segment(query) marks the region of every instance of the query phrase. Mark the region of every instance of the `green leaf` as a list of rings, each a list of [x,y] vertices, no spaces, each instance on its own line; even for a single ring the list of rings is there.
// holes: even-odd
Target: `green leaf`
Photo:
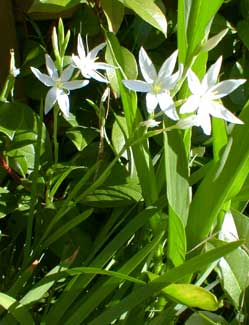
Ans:
[[[229,200],[234,198],[239,192],[248,174],[249,158],[249,148],[247,142],[241,140],[249,138],[249,113],[249,103],[247,103],[244,108],[240,117],[245,123],[245,125],[235,126],[231,135],[231,136],[219,162],[213,165],[209,170],[207,174],[198,188],[193,198],[190,210],[188,222],[186,229],[187,233],[188,243],[190,249],[203,240],[207,236],[215,222],[219,213],[223,208],[224,203]]]
[[[119,29],[124,17],[124,6],[117,0],[102,0],[101,3],[102,8],[105,14],[107,20],[108,26],[109,31],[112,32],[116,33]]]
[[[232,213],[236,227],[240,239],[246,240],[245,241],[245,246],[249,249],[249,217],[243,214],[238,211],[232,209]]]
[[[167,32],[167,23],[166,19],[164,15],[160,9],[154,2],[153,0],[146,0],[146,2],[142,0],[118,0],[121,2],[127,7],[131,9],[139,16],[148,23],[150,24],[159,30],[166,36]]]
[[[47,12],[51,13],[56,12],[54,13],[60,12],[64,10],[68,9],[81,3],[86,1],[78,0],[34,0],[33,4],[32,5],[28,11],[28,13],[39,12]]]
[[[144,226],[153,215],[158,212],[158,209],[151,207],[146,209],[137,215],[135,215],[125,227],[106,245],[91,263],[92,266],[101,268],[108,263],[112,257],[134,234],[137,230]],[[46,319],[47,322],[52,324],[60,321],[63,317],[64,312],[69,308],[81,293],[84,289],[94,277],[94,275],[81,275],[76,280],[69,284],[67,288],[54,306],[50,310]]]
[[[84,204],[92,206],[103,207],[121,207],[128,206],[137,202],[142,199],[141,191],[141,187],[136,184],[122,184],[124,185],[109,186],[99,189],[88,195],[83,200]]]
[[[186,322],[185,325],[209,325],[213,324],[228,325],[228,322],[221,316],[210,312],[206,312],[202,311],[204,312],[197,312],[191,315]]]
[[[13,193],[12,193],[6,188],[0,187],[0,219],[4,217],[8,214],[15,210],[16,207],[17,209],[17,205],[16,200],[13,200]]]
[[[92,294],[88,299],[83,301],[83,302],[78,309],[67,321],[67,325],[73,325],[77,323],[83,322],[90,314],[92,312],[100,305],[102,301],[108,297],[113,290],[119,286],[120,282],[118,278],[110,278],[105,281],[100,287],[94,290]],[[162,238],[163,232],[160,235],[154,238],[152,242],[151,242],[141,249],[124,264],[118,271],[124,274],[129,274],[133,272],[141,263],[158,245]]]
[[[35,130],[35,116],[33,111],[26,105],[18,103],[6,103],[0,102],[0,131],[10,138],[12,141],[17,130],[19,131],[24,130]]]
[[[237,26],[237,29],[239,37],[242,41],[246,48],[249,49],[249,44],[248,33],[249,25],[249,21],[245,20],[243,20],[239,22]]]
[[[70,128],[70,129],[66,131],[66,134],[74,144],[79,152],[80,151],[81,151],[96,138],[98,134],[97,133],[95,129],[88,128],[86,127],[78,126],[76,127]]]
[[[216,260],[221,257],[227,254],[241,245],[242,244],[241,240],[233,243],[226,244],[213,250],[198,256],[197,256],[170,270],[163,275],[152,281],[145,286],[144,287],[133,290],[133,292],[127,296],[119,303],[109,308],[105,311],[99,316],[89,323],[89,325],[109,325],[113,320],[122,315],[124,311],[128,312],[136,306],[158,292],[171,283],[179,281],[187,275],[197,271],[208,265]]]
[[[35,323],[27,309],[15,299],[12,297],[6,294],[2,293],[0,293],[0,305],[5,309],[18,321],[20,325],[34,325]]]
[[[162,289],[162,292],[166,294],[172,300],[187,306],[189,307],[198,308],[210,311],[214,311],[221,307],[215,295],[203,288],[192,284],[178,283],[176,284],[171,284]],[[159,277],[158,275],[149,272],[147,273],[151,281]]]
[[[136,79],[138,74],[138,70],[136,60],[134,56],[127,48],[120,46],[119,56],[120,56],[121,66],[125,75],[127,79]],[[112,88],[115,93],[115,94],[118,98],[120,96],[120,92],[118,80],[117,78],[115,69],[108,69],[107,71],[107,75],[110,82]],[[107,47],[106,52],[105,58],[108,63],[114,65],[112,66],[116,66],[116,62],[113,60],[111,52],[109,47]]]
[[[192,284],[172,284],[161,290],[168,296],[172,299],[176,301],[189,307],[199,308],[210,311],[214,311],[221,307],[221,306],[216,297],[216,296],[207,290],[201,287],[196,286]]]
[[[168,133],[164,133],[164,140],[165,162],[167,186],[167,196],[169,204],[169,234],[168,243],[169,247],[168,254],[169,257],[176,266],[180,264],[185,260],[186,246],[185,226],[187,222],[190,200],[189,194],[188,173],[188,163],[184,146],[182,134],[178,131],[175,130]]]

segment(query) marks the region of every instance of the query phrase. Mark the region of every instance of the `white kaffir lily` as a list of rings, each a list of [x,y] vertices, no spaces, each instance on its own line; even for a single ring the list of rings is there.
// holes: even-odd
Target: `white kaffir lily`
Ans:
[[[156,108],[158,104],[163,112],[172,120],[178,120],[179,118],[175,106],[174,102],[170,94],[170,90],[173,89],[181,76],[182,72],[181,67],[176,73],[172,74],[177,60],[178,51],[173,52],[173,53],[169,58],[165,60],[158,73],[157,72],[153,63],[143,48],[141,48],[139,52],[139,63],[142,75],[145,81],[137,80],[123,80],[124,85],[129,89],[138,92],[142,92],[146,93],[146,102],[147,110],[149,114],[153,113]]]
[[[90,82],[87,80],[69,80],[72,76],[74,68],[71,64],[59,75],[58,71],[53,61],[47,53],[45,56],[46,66],[48,74],[41,73],[37,68],[31,67],[31,69],[34,74],[42,83],[48,87],[52,87],[48,92],[45,99],[45,106],[44,110],[46,115],[50,111],[57,101],[60,109],[67,118],[69,115],[69,100],[68,96],[71,90],[78,89],[85,86]]]
[[[217,83],[219,73],[222,61],[222,57],[220,57],[208,70],[201,82],[194,72],[190,70],[187,75],[188,83],[189,88],[192,94],[182,106],[180,109],[181,114],[197,112],[189,121],[191,126],[195,125],[201,127],[206,135],[211,135],[211,121],[210,116],[223,119],[229,122],[237,124],[243,124],[243,122],[233,114],[225,108],[219,99],[226,96],[246,81],[245,79],[236,79],[238,80],[231,79],[223,81]]]
[[[79,33],[78,38],[77,49],[78,55],[72,55],[72,59],[77,68],[80,70],[83,77],[88,79],[92,78],[100,82],[103,82],[108,83],[108,81],[105,76],[98,71],[99,70],[105,70],[114,68],[113,66],[103,62],[97,62],[95,61],[99,58],[97,56],[100,50],[104,48],[106,44],[105,43],[101,43],[101,44],[95,47],[90,51],[89,52],[87,41],[86,44],[86,50],[85,48],[80,34]]]

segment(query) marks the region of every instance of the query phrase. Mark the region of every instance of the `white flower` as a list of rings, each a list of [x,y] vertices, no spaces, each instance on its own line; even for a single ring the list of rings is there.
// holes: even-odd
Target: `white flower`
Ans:
[[[75,80],[69,81],[72,75],[74,68],[71,64],[62,72],[60,76],[59,75],[56,67],[53,61],[47,53],[45,56],[48,75],[40,72],[37,68],[31,67],[31,69],[35,76],[45,85],[49,87],[52,87],[48,92],[46,96],[45,103],[45,115],[49,112],[57,101],[59,106],[59,108],[67,118],[69,115],[69,100],[68,96],[70,91],[76,89],[86,86],[89,82],[88,80]]]
[[[178,52],[176,51],[167,59],[165,61],[161,67],[158,74],[151,60],[148,56],[145,50],[142,47],[139,52],[139,63],[142,75],[145,81],[135,80],[123,80],[124,85],[129,89],[138,92],[146,92],[146,104],[148,113],[153,113],[158,104],[163,112],[171,119],[175,120],[179,120],[173,100],[170,94],[170,90],[173,89],[181,76],[182,72],[180,68],[176,73],[172,74],[176,63]]]
[[[100,82],[103,82],[108,83],[108,81],[103,74],[96,70],[106,70],[111,68],[115,68],[111,65],[107,64],[103,62],[97,62],[95,61],[99,58],[97,56],[99,51],[105,47],[105,43],[102,43],[94,48],[90,51],[89,52],[88,45],[87,43],[86,46],[86,51],[82,40],[80,33],[78,36],[78,41],[77,48],[78,56],[74,55],[73,53],[72,58],[72,59],[78,69],[80,69],[82,76],[88,79],[92,78]]]
[[[231,79],[223,81],[217,83],[219,73],[221,66],[222,60],[221,56],[209,69],[205,75],[201,82],[200,81],[194,72],[190,70],[187,75],[189,88],[192,94],[183,105],[180,109],[181,114],[196,112],[195,123],[196,126],[201,126],[203,130],[206,135],[211,135],[211,121],[210,116],[213,116],[217,118],[221,118],[229,122],[239,124],[243,124],[243,122],[234,115],[223,106],[219,99],[226,96],[246,81],[245,79],[239,79],[235,80]]]

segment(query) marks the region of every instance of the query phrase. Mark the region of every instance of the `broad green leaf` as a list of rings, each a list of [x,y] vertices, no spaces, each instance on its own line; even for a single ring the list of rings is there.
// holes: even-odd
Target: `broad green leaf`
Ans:
[[[189,307],[199,308],[205,310],[212,311],[216,310],[222,306],[219,302],[214,294],[203,288],[190,284],[172,284],[161,290],[168,296],[172,299],[176,301]]]
[[[228,322],[221,316],[210,312],[200,311],[202,312],[197,312],[191,315],[185,323],[185,325],[209,325],[213,324],[228,325]]]
[[[102,0],[101,3],[102,8],[105,14],[107,20],[108,26],[109,31],[112,32],[116,33],[119,29],[124,17],[124,6],[117,0]]]
[[[14,298],[6,294],[2,293],[0,293],[0,305],[5,309],[18,321],[20,325],[34,325],[35,323],[30,314],[28,310]]]
[[[172,131],[168,133],[164,133],[164,140],[165,162],[167,186],[167,195],[169,206],[169,233],[168,244],[169,248],[168,253],[169,257],[176,266],[180,264],[185,260],[186,246],[185,226],[186,226],[190,201],[188,178],[188,163],[185,151],[182,134],[177,131]]]
[[[245,123],[245,125],[235,126],[231,135],[231,136],[219,162],[212,166],[195,193],[190,209],[188,223],[186,228],[189,248],[192,248],[207,236],[216,220],[219,213],[222,209],[225,202],[235,197],[239,192],[248,174],[249,166],[249,147],[246,140],[249,136],[249,130],[248,126],[249,122],[249,103],[247,103],[244,108],[240,117]]]
[[[79,126],[68,129],[66,132],[66,134],[74,144],[79,152],[80,151],[81,151],[97,137],[98,135],[96,131],[96,130],[90,128]]]
[[[232,209],[232,213],[236,227],[240,239],[241,239],[245,240],[245,244],[248,250],[249,248],[249,217],[243,214],[238,211]]]
[[[116,115],[115,118],[112,129],[112,143],[116,153],[119,153],[123,148],[126,142],[128,136],[128,132],[126,122],[125,117],[120,115]],[[128,153],[127,151],[121,156],[128,160]]]
[[[78,0],[35,0],[30,8],[29,7],[28,13],[39,12],[50,12],[48,13],[56,12],[54,13],[60,12],[66,9],[68,9],[81,3],[85,2],[86,1]]]
[[[178,283],[176,284],[171,284],[162,289],[163,294],[164,293],[171,299],[189,307],[198,308],[210,311],[214,311],[218,309],[221,305],[214,294],[203,288],[192,284]],[[148,275],[151,281],[159,277],[158,275],[148,272]]]
[[[122,61],[121,66],[125,75],[127,79],[136,79],[137,77],[138,72],[136,60],[134,56],[128,49],[124,47],[120,47],[120,51],[119,53],[121,60]],[[120,95],[120,91],[115,69],[108,69],[107,71],[107,75],[110,82],[112,88],[115,93],[115,94],[118,98]],[[106,61],[114,66],[116,66],[116,62],[113,60],[112,55],[109,48],[107,46],[106,53]],[[120,65],[120,60],[119,63]]]
[[[33,111],[26,105],[18,103],[6,103],[0,102],[0,131],[10,138],[12,141],[17,130],[19,131],[24,130],[35,130],[35,116]]]
[[[188,50],[188,57],[190,58],[194,53],[194,52],[206,35],[206,31],[208,26],[211,22],[214,16],[222,4],[224,0],[213,0],[212,2],[208,2],[204,0],[197,0],[195,1],[191,1],[191,8],[189,16],[187,28]]]
[[[127,7],[131,9],[139,16],[148,23],[150,24],[159,30],[166,36],[167,32],[167,23],[166,19],[164,15],[160,9],[154,2],[153,0],[146,0],[146,2],[142,0],[118,0],[121,2]]]
[[[208,265],[223,256],[227,254],[241,245],[243,243],[240,241],[236,241],[238,242],[229,243],[201,255],[195,257],[185,262],[179,266],[172,269],[156,279],[141,288],[136,289],[122,300],[121,302],[109,308],[105,311],[99,316],[89,323],[89,325],[109,325],[113,320],[122,315],[124,311],[128,311],[133,309],[133,308],[158,292],[171,283],[178,282],[182,279],[187,275],[197,271]]]
[[[41,282],[41,284],[39,283],[29,290],[25,296],[19,301],[24,305],[32,303],[42,298],[46,293],[53,285],[55,282],[55,280],[51,280],[53,281],[48,281],[44,283]],[[61,272],[65,270],[65,267],[63,267],[60,265],[59,265],[55,267],[49,272],[48,272],[44,278],[46,281],[46,277],[49,277],[49,275],[58,274],[56,273]]]

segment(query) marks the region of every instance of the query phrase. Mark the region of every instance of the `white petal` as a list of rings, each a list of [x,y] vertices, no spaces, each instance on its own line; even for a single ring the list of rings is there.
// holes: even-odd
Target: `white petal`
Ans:
[[[78,34],[78,39],[77,48],[78,54],[81,60],[83,60],[87,57],[86,56],[84,45],[80,34]]]
[[[205,90],[206,88],[206,90],[215,85],[218,79],[218,77],[222,62],[222,57],[218,57],[220,58],[212,65],[210,67],[204,77],[202,81],[202,85]]]
[[[97,55],[99,51],[103,49],[106,45],[106,43],[101,43],[101,44],[93,48],[88,54],[89,58],[93,61],[95,60]]]
[[[221,104],[214,102],[210,102],[208,106],[208,108],[209,114],[215,117],[220,118],[232,123],[237,124],[243,124],[243,122],[228,110]]]
[[[93,64],[95,70],[99,69],[102,70],[114,69],[115,67],[112,65],[102,62],[96,62],[95,64],[94,62],[94,66]]]
[[[161,109],[169,118],[173,120],[177,120],[179,119],[173,100],[169,94],[165,92],[163,93],[157,94],[157,98]]]
[[[176,63],[178,52],[178,50],[177,50],[173,52],[169,58],[165,60],[165,61],[161,67],[158,74],[158,78],[161,79],[166,77],[172,74]]]
[[[198,122],[201,127],[206,135],[210,135],[211,133],[211,120],[209,114],[205,108],[203,106],[203,108],[198,110],[197,116]]]
[[[155,95],[151,93],[147,93],[146,98],[146,104],[148,113],[150,113],[154,112],[155,109],[158,103],[158,99],[157,99],[156,95]]]
[[[176,123],[175,127],[178,128],[182,129],[186,129],[193,126],[200,126],[199,121],[196,115],[192,115],[190,116],[189,116],[185,118],[181,119]]]
[[[181,105],[180,112],[181,114],[190,113],[196,111],[200,103],[200,99],[199,96],[193,95],[192,94],[182,106]]]
[[[58,79],[58,74],[57,69],[51,57],[47,54],[45,55],[46,65],[46,66],[49,76],[54,80]]]
[[[63,88],[68,90],[72,90],[81,88],[85,86],[89,83],[89,80],[74,80],[70,81],[67,81],[63,83]]]
[[[50,89],[47,94],[45,100],[45,106],[44,111],[46,115],[52,108],[55,104],[57,99],[57,88],[54,87]]]
[[[190,90],[194,95],[198,95],[202,94],[202,87],[199,79],[196,75],[192,70],[189,70],[187,75],[188,85]]]
[[[61,93],[58,97],[57,99],[59,107],[60,107],[60,109],[66,117],[69,117],[69,99],[67,94],[63,93]]]
[[[165,78],[161,78],[160,82],[163,86],[163,89],[168,90],[173,89],[176,85],[177,83],[180,79],[182,75],[184,68],[183,64],[180,64],[179,67],[178,71],[176,72],[172,75]]]
[[[37,69],[33,67],[31,67],[31,69],[35,76],[45,85],[49,87],[50,87],[54,86],[54,82],[51,77],[43,73],[42,73]]]
[[[90,69],[86,71],[84,75],[87,78],[92,78],[100,82],[108,83],[109,82],[107,78],[105,78],[105,76],[99,72],[92,69]]]
[[[230,80],[226,80],[219,83],[213,87],[208,91],[208,97],[210,93],[210,99],[216,99],[221,98],[227,95],[233,91],[241,85],[247,81],[244,79],[228,79]]]
[[[81,62],[81,58],[80,60],[79,56],[77,56],[73,54],[72,55],[72,59],[75,65],[78,69],[81,69],[82,63]]]
[[[70,64],[62,73],[61,76],[61,80],[64,81],[68,81],[72,76],[74,69],[73,65]]]
[[[141,71],[141,72],[144,78],[148,83],[152,83],[157,77],[157,73],[155,68],[151,60],[148,56],[146,52],[142,47],[139,52],[139,63]]]
[[[149,92],[151,89],[151,85],[143,81],[137,80],[123,80],[123,84],[129,89],[138,92]]]

